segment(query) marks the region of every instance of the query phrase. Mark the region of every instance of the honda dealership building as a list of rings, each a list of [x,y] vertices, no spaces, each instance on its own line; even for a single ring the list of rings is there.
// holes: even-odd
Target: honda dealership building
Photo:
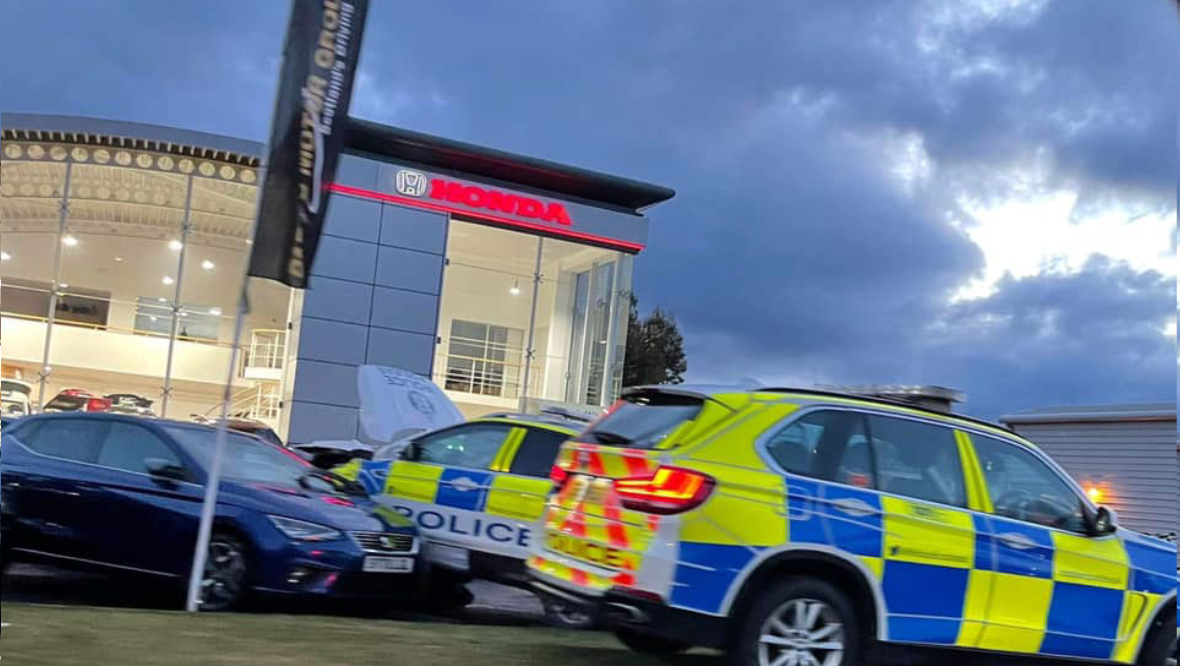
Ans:
[[[433,379],[468,416],[554,403],[593,410],[609,403],[620,391],[633,260],[647,242],[646,209],[674,195],[666,188],[356,120],[349,129],[308,291],[298,292],[272,281],[251,279],[240,359],[232,371],[234,412],[271,423],[290,442],[350,438],[358,435],[356,368],[368,363],[403,368]],[[0,116],[0,257],[3,377],[29,383],[34,408],[69,388],[101,396],[135,394],[151,401],[154,414],[183,419],[216,413],[229,367],[234,315],[250,244],[262,146],[252,142],[165,127],[75,117],[7,114]]]

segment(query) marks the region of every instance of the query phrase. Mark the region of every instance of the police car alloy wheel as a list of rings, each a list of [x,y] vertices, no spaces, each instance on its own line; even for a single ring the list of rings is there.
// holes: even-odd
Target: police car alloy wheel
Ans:
[[[801,666],[837,666],[842,662],[844,651],[844,628],[835,612],[824,602],[813,599],[794,599],[783,604],[770,615],[763,624],[759,641],[759,666],[784,666],[789,663]]]
[[[752,599],[731,640],[730,659],[733,666],[863,666],[867,639],[864,635],[863,624],[846,595],[829,583],[815,578],[800,577],[786,579],[767,587],[758,597]]]

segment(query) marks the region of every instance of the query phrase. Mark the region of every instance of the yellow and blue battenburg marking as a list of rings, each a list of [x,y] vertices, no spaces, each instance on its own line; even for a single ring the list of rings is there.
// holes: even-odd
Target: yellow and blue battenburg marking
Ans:
[[[866,488],[774,472],[763,461],[753,442],[800,407],[789,394],[744,394],[743,401],[727,395],[712,395],[694,424],[682,424],[656,452],[634,452],[574,442],[564,446],[556,464],[574,476],[549,503],[544,523],[559,536],[529,560],[534,572],[592,591],[632,582],[664,596],[672,607],[714,615],[727,614],[739,590],[763,557],[785,549],[818,549],[858,564],[880,594],[883,638],[889,641],[987,650],[1132,664],[1162,603],[1171,603],[1177,584],[1175,547],[1125,530],[1106,537],[1091,537],[997,516],[971,435],[955,419],[850,399],[825,398],[825,402],[913,415],[953,427],[962,465],[966,506],[958,507],[895,496]],[[667,464],[714,477],[718,486],[707,502],[687,513],[659,517],[651,524],[624,512],[611,518],[608,503],[585,500],[599,481],[642,476],[648,469]],[[580,539],[589,543],[617,545],[635,554],[636,567],[579,567],[581,562],[597,563]],[[999,429],[973,424],[971,429],[1033,449]],[[616,544],[604,528],[614,523],[621,533]],[[621,570],[612,577],[602,573],[611,568]]]
[[[884,600],[889,641],[976,648],[1062,657],[1133,661],[1132,653],[1147,628],[1148,614],[1176,584],[1175,553],[1147,539],[1136,537],[1093,539],[1011,520],[803,478],[786,477],[786,521],[790,544],[825,546],[856,557],[877,577]],[[670,604],[685,609],[718,614],[739,577],[766,545],[680,542]]]

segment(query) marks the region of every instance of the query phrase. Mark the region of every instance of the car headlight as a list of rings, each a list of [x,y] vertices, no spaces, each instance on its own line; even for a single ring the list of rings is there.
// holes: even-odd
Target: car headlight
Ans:
[[[312,542],[335,540],[343,537],[343,533],[333,528],[318,524],[279,516],[267,515],[270,521],[281,533],[294,540]]]

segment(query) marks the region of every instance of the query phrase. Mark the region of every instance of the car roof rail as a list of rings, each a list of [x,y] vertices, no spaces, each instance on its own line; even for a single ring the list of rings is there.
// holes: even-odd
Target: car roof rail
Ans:
[[[572,421],[588,424],[594,420],[592,417],[572,411],[563,407],[552,406],[539,409],[542,415],[553,416]]]
[[[934,415],[988,427],[992,429],[1014,434],[1011,428],[1001,424],[943,409],[933,407],[921,400],[908,398],[900,389],[910,387],[900,387],[896,394],[881,389],[889,387],[840,387],[824,386],[808,388],[788,387],[763,387],[760,391],[779,393],[790,393],[823,397],[848,398],[890,406],[920,410]],[[952,390],[939,387],[927,387],[949,392],[944,399],[960,402],[962,394]]]

